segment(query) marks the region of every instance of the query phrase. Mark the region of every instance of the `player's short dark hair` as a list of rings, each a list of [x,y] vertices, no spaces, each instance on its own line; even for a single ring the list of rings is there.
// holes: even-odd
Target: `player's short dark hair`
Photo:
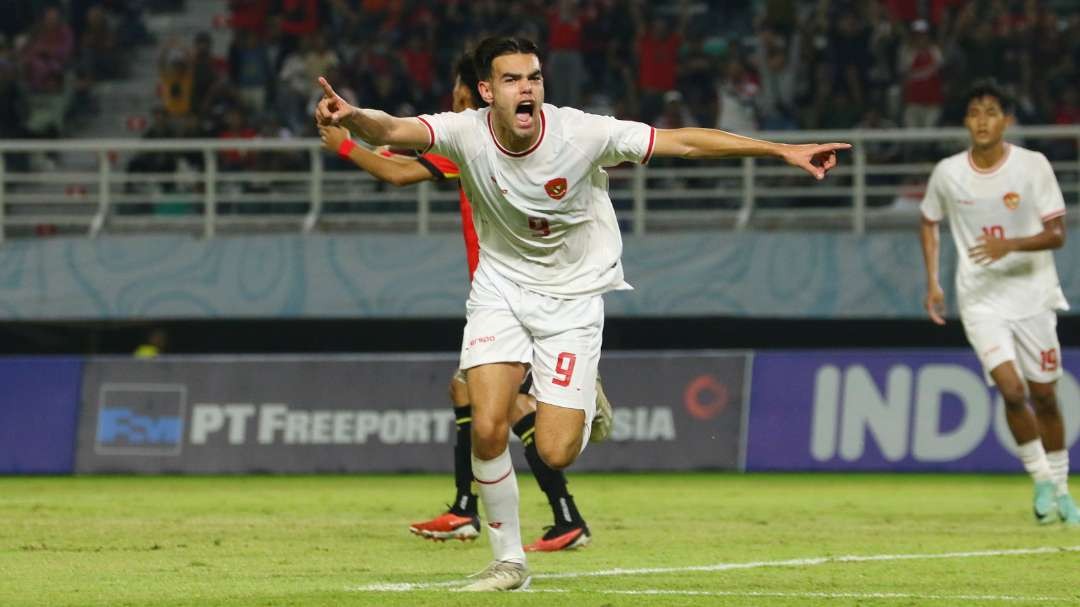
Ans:
[[[539,55],[538,49],[535,43],[525,38],[505,36],[487,38],[480,42],[473,54],[473,58],[476,74],[479,79],[488,80],[492,74],[492,62],[498,57],[509,54],[528,54]]]
[[[964,98],[964,108],[966,108],[972,101],[986,97],[990,97],[997,100],[1004,114],[1009,115],[1013,114],[1015,108],[1015,104],[1012,98],[1004,88],[992,79],[983,79],[977,81],[970,86]]]
[[[487,105],[480,95],[478,89],[478,79],[472,53],[465,53],[459,59],[455,69],[455,73],[460,82],[469,89],[474,107],[481,108]]]

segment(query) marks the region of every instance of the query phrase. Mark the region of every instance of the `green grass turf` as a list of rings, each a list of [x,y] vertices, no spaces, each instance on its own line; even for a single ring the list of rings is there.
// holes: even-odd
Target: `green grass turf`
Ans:
[[[0,606],[17,605],[469,605],[619,605],[1014,605],[1080,604],[1080,552],[978,558],[841,563],[704,572],[686,571],[573,579],[536,577],[533,592],[482,596],[451,593],[443,588],[397,593],[356,591],[364,584],[453,581],[482,568],[491,559],[487,542],[434,544],[407,534],[407,523],[438,514],[453,490],[447,476],[319,476],[315,477],[152,477],[0,478]],[[666,474],[646,475],[583,475],[572,476],[571,489],[594,534],[594,544],[578,552],[531,555],[529,564],[535,574],[597,571],[618,568],[672,567],[816,557],[1080,546],[1080,530],[1035,526],[1030,514],[1030,482],[1021,476]],[[524,536],[529,542],[551,521],[546,503],[528,474],[521,474]],[[724,592],[729,596],[608,594],[633,590]],[[960,595],[1026,597],[1029,601],[960,599]],[[867,593],[901,593],[907,597],[871,597]],[[846,597],[808,595],[814,593],[851,593]]]

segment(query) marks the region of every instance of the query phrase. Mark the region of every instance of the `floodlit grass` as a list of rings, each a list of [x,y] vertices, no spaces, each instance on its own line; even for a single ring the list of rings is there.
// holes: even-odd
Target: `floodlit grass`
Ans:
[[[484,567],[491,557],[487,542],[433,544],[409,535],[406,524],[437,514],[452,495],[452,481],[446,476],[192,477],[0,478],[0,605],[470,605],[653,605],[1080,605],[1080,551],[773,565],[701,571],[690,567],[852,555],[896,555],[1080,547],[1080,530],[1035,526],[1030,514],[1030,482],[1021,476],[658,474],[654,475],[571,475],[571,489],[594,534],[593,545],[574,553],[530,555],[534,592],[483,596],[456,594],[441,586],[393,593],[364,590],[364,585],[453,582]],[[551,520],[545,501],[526,472],[521,474],[524,540],[532,541]],[[618,569],[667,568],[671,571],[589,577],[544,577]]]

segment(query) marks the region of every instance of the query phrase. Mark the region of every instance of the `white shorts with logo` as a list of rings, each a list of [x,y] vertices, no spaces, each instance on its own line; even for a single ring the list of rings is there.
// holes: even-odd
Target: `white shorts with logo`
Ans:
[[[967,337],[981,362],[988,382],[992,384],[989,371],[1008,361],[1014,361],[1020,376],[1034,383],[1051,383],[1062,377],[1060,347],[1056,331],[1057,317],[1054,311],[1050,310],[1022,319],[1012,320],[1003,318],[991,312],[980,310],[960,313]]]
[[[604,318],[603,300],[601,295],[570,299],[554,298],[524,289],[481,264],[475,273],[467,305],[467,322],[464,331],[460,365],[461,369],[497,362],[518,362],[531,365],[533,383],[530,392],[539,402],[584,411],[585,424],[583,445],[587,444],[590,425],[595,414],[596,380],[601,349]]]

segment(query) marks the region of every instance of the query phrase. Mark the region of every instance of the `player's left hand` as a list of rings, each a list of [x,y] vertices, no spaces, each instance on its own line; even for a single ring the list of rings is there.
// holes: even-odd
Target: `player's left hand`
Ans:
[[[851,144],[845,143],[830,143],[826,144],[811,144],[785,145],[780,156],[790,165],[801,168],[819,180],[823,179],[831,169],[837,165],[837,151],[852,148]]]
[[[1011,251],[1010,241],[1004,238],[1000,238],[990,235],[984,234],[978,238],[979,244],[969,249],[969,256],[973,262],[982,265],[987,265],[1003,257]]]

